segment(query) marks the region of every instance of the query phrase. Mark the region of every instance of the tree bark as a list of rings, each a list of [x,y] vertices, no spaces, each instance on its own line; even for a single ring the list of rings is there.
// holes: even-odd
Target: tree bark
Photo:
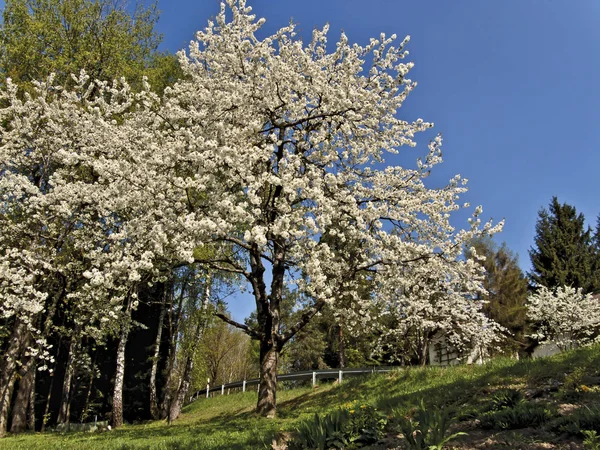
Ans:
[[[112,417],[111,423],[114,428],[116,428],[123,425],[123,391],[125,367],[125,350],[129,332],[130,331],[131,307],[131,302],[129,299],[126,308],[126,317],[125,317],[122,325],[120,337],[117,349],[117,355],[115,381],[113,394]]]
[[[257,413],[263,417],[274,418],[276,414],[277,371],[279,355],[283,342],[279,333],[280,329],[280,307],[285,271],[284,259],[286,251],[275,241],[274,246],[274,259],[272,269],[271,293],[267,298],[266,293],[266,287],[264,281],[264,274],[265,270],[258,252],[251,256],[252,275],[254,279],[253,288],[257,305],[257,318],[262,334],[260,341],[260,373],[259,392],[257,404]]]
[[[34,390],[35,372],[36,368],[33,361],[29,361],[26,368],[19,382],[16,398],[12,410],[12,421],[10,429],[11,433],[21,433],[26,431],[28,423],[28,413],[32,391]]]
[[[166,286],[164,294],[159,317],[157,334],[155,344],[149,386],[149,394],[150,410],[152,418],[156,420],[160,418],[160,413],[158,404],[156,380],[160,353],[160,348],[164,318],[166,311],[166,300],[168,289]]]
[[[90,401],[93,384],[95,376],[96,364],[98,352],[98,349],[96,349],[94,354],[94,358],[92,362],[89,379],[88,386],[86,393],[86,397],[84,405],[81,416],[81,422],[85,422],[88,416],[89,405]]]
[[[175,362],[179,326],[182,314],[182,310],[184,295],[187,285],[187,280],[185,280],[179,294],[177,313],[174,320],[172,319],[173,311],[173,307],[172,302],[169,314],[169,328],[171,340],[168,351],[167,360],[167,365],[165,371],[167,375],[163,389],[164,395],[160,407],[160,418],[163,419],[168,418],[173,398],[172,379]]]
[[[35,431],[35,398],[36,388],[37,368],[33,364],[31,379],[32,377],[31,386],[29,400],[29,405],[27,419],[27,429],[32,432]]]
[[[17,364],[20,359],[22,351],[27,347],[29,336],[26,324],[20,320],[16,318],[6,352],[3,356],[0,377],[0,437],[5,436],[7,431],[8,415],[10,404],[17,373]]]
[[[168,421],[170,423],[178,417],[184,404],[190,387],[194,361],[197,345],[201,339],[207,324],[205,319],[202,315],[198,320],[191,347],[189,352],[186,356],[186,363],[179,386],[175,394],[174,399],[169,410]],[[206,313],[208,307],[210,296],[210,291],[212,280],[210,272],[208,272],[205,279],[201,312]]]
[[[341,324],[339,326],[338,335],[339,341],[338,352],[339,368],[342,369],[346,367],[345,344],[343,330],[343,328]]]
[[[276,416],[276,401],[277,379],[276,381],[279,353],[278,347],[270,342],[260,342],[260,381],[257,408],[257,413],[263,417],[272,418]]]
[[[77,331],[71,338],[69,346],[69,353],[65,371],[65,375],[63,381],[62,395],[57,422],[58,425],[65,425],[68,427],[70,420],[71,389],[73,380],[75,360],[77,356],[77,350],[79,338]]]

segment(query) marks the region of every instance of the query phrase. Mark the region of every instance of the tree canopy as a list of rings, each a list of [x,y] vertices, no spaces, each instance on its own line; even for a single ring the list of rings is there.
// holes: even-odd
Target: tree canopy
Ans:
[[[2,22],[0,26],[0,82],[4,84],[4,79],[9,78],[14,82],[29,88],[33,81],[45,79],[50,73],[54,73],[58,84],[69,82],[71,74],[77,74],[84,69],[91,79],[108,80],[125,77],[132,86],[140,88],[143,75],[148,77],[152,85],[159,91],[178,77],[178,64],[173,55],[160,53],[157,49],[162,38],[155,30],[158,14],[156,3],[144,8],[143,3],[137,3],[133,12],[128,11],[126,2],[119,0],[7,0],[2,14]]]
[[[441,136],[433,138],[414,168],[381,164],[402,147],[413,147],[415,134],[429,130],[433,125],[420,119],[409,121],[397,117],[402,104],[417,84],[407,77],[414,64],[406,61],[405,40],[383,35],[364,46],[350,43],[343,33],[330,53],[327,44],[328,27],[314,30],[310,42],[302,42],[293,23],[264,38],[256,37],[264,21],[256,19],[244,0],[229,0],[179,59],[184,77],[159,96],[143,83],[139,92],[124,81],[113,83],[92,80],[84,71],[73,81],[53,78],[32,85],[32,95],[22,97],[10,81],[1,93],[0,123],[2,127],[0,193],[6,221],[0,264],[13,283],[0,283],[4,317],[15,317],[35,329],[34,316],[53,292],[48,273],[77,278],[77,285],[69,285],[68,300],[89,312],[81,326],[100,331],[135,308],[139,284],[167,280],[167,269],[196,262],[208,271],[233,273],[247,281],[255,298],[257,327],[251,328],[222,315],[222,319],[259,341],[260,381],[257,411],[268,417],[276,412],[276,377],[280,350],[326,305],[346,312],[345,325],[351,330],[371,325],[383,303],[400,318],[410,302],[435,302],[435,307],[451,312],[466,333],[455,333],[457,345],[471,339],[494,339],[494,327],[483,321],[476,295],[483,290],[481,267],[461,255],[466,242],[502,228],[480,220],[481,207],[475,208],[469,226],[459,231],[449,222],[453,212],[466,206],[457,203],[467,181],[457,174],[442,188],[428,188],[424,180],[441,160]],[[283,328],[281,322],[284,283],[304,300],[295,322]],[[24,174],[32,164],[46,168],[43,184]],[[373,295],[359,295],[365,282],[374,288]]]

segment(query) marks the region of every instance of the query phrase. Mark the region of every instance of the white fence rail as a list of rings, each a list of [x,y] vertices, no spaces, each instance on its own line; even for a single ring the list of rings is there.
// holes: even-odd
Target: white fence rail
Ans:
[[[325,369],[309,371],[304,371],[277,375],[277,382],[288,381],[311,380],[314,387],[319,379],[336,379],[341,384],[345,376],[354,376],[375,373],[388,372],[399,369],[399,367],[389,366],[377,366],[379,367],[355,368],[333,369]],[[220,392],[221,396],[225,394],[225,390],[236,388],[241,388],[244,393],[249,386],[258,386],[260,381],[257,377],[253,379],[243,380],[225,384],[213,385],[207,384],[206,389],[196,392],[190,397],[190,401],[203,397],[209,398],[211,393],[216,393]]]

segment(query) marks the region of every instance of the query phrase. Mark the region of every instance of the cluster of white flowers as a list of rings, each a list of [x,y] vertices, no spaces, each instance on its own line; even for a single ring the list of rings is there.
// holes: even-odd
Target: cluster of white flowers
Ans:
[[[429,328],[428,321],[436,321],[436,327],[457,330],[456,344],[485,336],[484,329],[494,331],[467,298],[481,288],[476,266],[460,260],[464,244],[477,235],[497,232],[502,225],[481,224],[478,207],[468,229],[457,232],[449,223],[450,214],[462,207],[458,202],[467,181],[456,175],[443,189],[429,189],[423,181],[441,160],[441,137],[435,138],[415,170],[393,165],[378,170],[386,155],[414,145],[414,135],[433,126],[421,119],[409,123],[396,117],[404,100],[417,84],[406,77],[414,64],[405,61],[408,38],[395,45],[396,37],[381,36],[365,46],[352,45],[342,33],[333,53],[327,53],[327,28],[315,30],[307,46],[298,39],[293,24],[260,41],[255,34],[264,21],[255,19],[245,1],[227,0],[218,16],[179,57],[185,77],[159,97],[148,90],[133,94],[125,82],[94,83],[82,72],[72,92],[52,85],[52,79],[38,85],[36,95],[20,97],[12,83],[1,93],[0,192],[3,234],[0,255],[0,294],[3,315],[26,313],[32,317],[56,289],[55,274],[71,280],[67,297],[75,306],[81,326],[96,335],[115,322],[124,300],[145,275],[159,277],[164,269],[196,259],[215,269],[232,271],[247,277],[263,314],[280,315],[270,306],[286,271],[297,289],[320,304],[351,298],[363,322],[369,318],[370,300],[355,295],[364,273],[373,278],[389,313]],[[273,286],[269,295],[264,278],[265,261],[272,267]],[[224,244],[230,250],[203,252],[198,249]],[[277,320],[272,320],[274,338],[280,339]],[[30,267],[24,260],[44,262]]]
[[[579,346],[591,344],[600,340],[600,300],[590,294],[583,294],[582,290],[567,286],[558,287],[553,291],[544,286],[540,286],[536,292],[528,297],[527,308],[528,319],[534,324],[535,331],[531,336],[541,343],[553,342],[560,348],[564,350]]]

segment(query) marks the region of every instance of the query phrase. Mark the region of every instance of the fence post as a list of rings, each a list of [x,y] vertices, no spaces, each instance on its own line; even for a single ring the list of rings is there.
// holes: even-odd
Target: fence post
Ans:
[[[221,391],[221,395],[224,395],[224,384],[222,384]]]
[[[314,370],[312,373],[312,386],[314,387],[316,384],[316,373]]]
[[[343,377],[342,372],[343,374],[342,369],[339,370],[338,383],[340,384],[342,383]]]
[[[243,387],[243,392],[247,391],[246,390],[246,380],[243,380],[243,384],[242,389]]]
[[[207,383],[206,392],[206,398],[209,398],[210,385],[208,384]]]

